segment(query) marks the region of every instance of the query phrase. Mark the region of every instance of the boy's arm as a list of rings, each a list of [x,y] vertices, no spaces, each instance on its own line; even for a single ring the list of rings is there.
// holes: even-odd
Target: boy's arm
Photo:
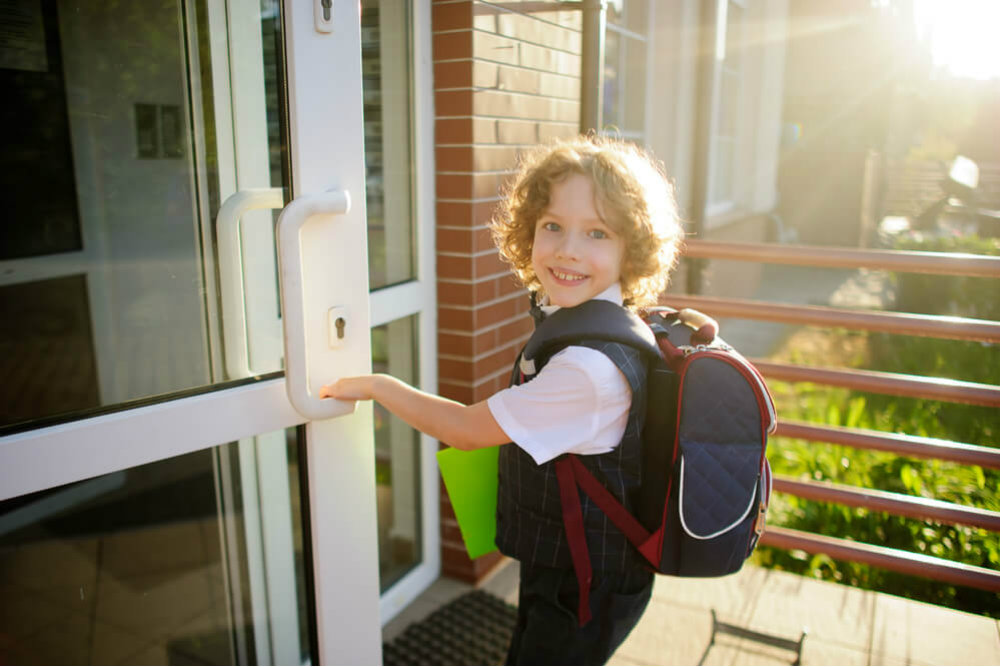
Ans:
[[[453,447],[464,450],[472,450],[507,443],[510,439],[494,419],[485,401],[469,406],[418,390],[389,375],[379,374],[340,379],[332,385],[322,386],[320,393],[320,398],[336,398],[342,400],[376,400],[394,414],[411,426]]]

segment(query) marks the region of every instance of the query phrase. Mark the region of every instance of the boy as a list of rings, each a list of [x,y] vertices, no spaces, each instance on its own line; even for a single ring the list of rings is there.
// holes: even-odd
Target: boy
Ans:
[[[453,447],[468,450],[510,443],[500,449],[497,542],[500,552],[520,560],[521,577],[518,621],[508,656],[509,664],[604,664],[636,623],[649,601],[654,577],[625,538],[584,495],[582,501],[586,539],[594,568],[589,610],[577,610],[578,587],[564,535],[553,460],[566,453],[576,453],[627,506],[640,481],[639,456],[645,401],[645,367],[637,351],[616,343],[570,346],[555,354],[537,374],[470,407],[425,393],[386,375],[345,378],[321,389],[321,396],[347,400],[377,400],[407,423]],[[501,256],[541,305],[532,312],[537,319],[556,308],[573,308],[591,299],[604,299],[632,309],[654,304],[666,285],[682,237],[671,187],[655,162],[639,148],[612,139],[583,137],[534,149],[522,161],[492,231]]]

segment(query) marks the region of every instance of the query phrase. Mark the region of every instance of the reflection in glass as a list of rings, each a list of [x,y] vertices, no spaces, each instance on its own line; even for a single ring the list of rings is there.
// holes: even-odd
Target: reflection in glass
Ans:
[[[369,282],[372,289],[410,280],[417,275],[412,220],[411,104],[410,89],[410,3],[397,0],[362,0],[362,56],[369,267]]]
[[[610,0],[607,5],[606,21],[608,25],[642,34],[648,29],[648,4],[650,0]]]
[[[621,100],[621,89],[624,83],[624,72],[621,71],[620,38],[617,32],[608,31],[605,37],[605,50],[603,112],[603,122],[605,126],[621,129],[622,125]]]
[[[86,275],[70,275],[16,285],[0,285],[0,379],[0,425],[45,417],[55,409],[66,411],[83,410],[99,404],[100,396]]]
[[[381,591],[385,591],[422,560],[420,465],[420,434],[376,403],[374,408],[378,529]],[[418,361],[417,316],[409,316],[372,329],[372,363],[374,372],[390,374],[412,385],[417,385],[419,376]]]
[[[19,4],[27,37],[36,50],[0,69],[0,80],[7,94],[0,115],[10,129],[0,161],[0,187],[7,214],[0,228],[0,377],[17,379],[0,384],[0,428],[56,417],[63,419],[104,407],[202,387],[224,380],[221,312],[216,292],[215,217],[223,200],[237,189],[282,185],[278,96],[280,19],[276,0],[235,4],[229,12],[248,12],[247,20],[226,22],[225,9],[203,2],[114,3],[54,0]],[[247,307],[250,339],[257,372],[280,371],[276,287]],[[263,244],[243,248],[247,265],[274,266],[273,239],[264,211]],[[260,152],[260,178],[242,168],[238,179],[235,156]],[[257,70],[257,77],[229,78],[230,49],[239,52],[238,67]],[[232,85],[240,85],[241,119],[234,123]]]
[[[82,241],[76,192],[78,185],[73,166],[73,149],[70,138],[70,120],[67,108],[66,73],[63,66],[58,22],[49,3],[28,2],[18,4],[4,3],[4,27],[5,39],[0,70],[0,85],[4,91],[5,103],[0,106],[0,121],[5,129],[3,149],[0,155],[0,201],[4,201],[4,222],[0,226],[0,261],[81,250]],[[41,164],[44,168],[45,178],[38,178]]]
[[[110,474],[0,503],[0,664],[309,664],[309,622],[306,610],[301,516],[298,489],[298,441],[294,430],[265,435]],[[268,583],[280,581],[268,570],[262,552],[295,564],[287,573],[288,585],[281,590],[266,590]],[[269,471],[255,470],[253,461],[263,455],[279,463]],[[275,614],[280,607],[268,597],[283,595],[292,614]],[[283,501],[268,492],[268,484],[289,490]],[[271,518],[261,519],[264,506],[271,508]]]
[[[608,4],[604,68],[604,89],[603,122],[604,132],[642,143],[645,132],[645,111],[647,63],[647,21],[648,9],[647,0],[618,0]]]

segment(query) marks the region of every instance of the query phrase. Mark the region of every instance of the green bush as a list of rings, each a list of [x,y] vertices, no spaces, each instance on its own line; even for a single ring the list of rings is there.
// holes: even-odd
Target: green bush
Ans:
[[[768,454],[776,474],[924,497],[1000,512],[1000,471],[933,460],[910,459],[887,453],[781,438],[772,441]],[[869,394],[821,386],[772,382],[770,387],[777,403],[779,418],[823,424],[903,433],[996,447],[1000,446],[995,409]],[[883,513],[799,499],[791,495],[777,494],[768,517],[771,524],[919,553],[995,570],[1000,569],[1000,535],[986,530],[897,517]],[[842,347],[837,340],[851,339],[854,352],[839,360],[840,364],[892,372],[945,377],[1000,385],[1000,361],[994,347],[975,343],[932,340],[877,334],[863,335],[827,332],[828,346]],[[1000,618],[1000,605],[995,594],[899,574],[860,564],[833,560],[826,556],[764,548],[755,556],[759,564]],[[795,361],[796,354],[785,351]]]
[[[1000,384],[1000,356],[996,346],[974,342],[913,338],[883,334],[869,334],[868,341],[870,360],[867,367],[873,370],[965,381],[993,385]],[[1000,447],[1000,421],[995,408],[921,399],[909,399],[884,395],[871,395],[868,400],[868,410],[881,421],[876,428],[927,437],[935,437],[984,446]]]
[[[988,278],[902,273],[895,276],[896,292],[896,309],[902,312],[951,315],[991,320],[1000,320],[1000,301],[997,297],[997,280]],[[1000,255],[1000,239],[971,236],[935,236],[914,233],[894,239],[893,249],[932,252],[967,253],[992,256]]]

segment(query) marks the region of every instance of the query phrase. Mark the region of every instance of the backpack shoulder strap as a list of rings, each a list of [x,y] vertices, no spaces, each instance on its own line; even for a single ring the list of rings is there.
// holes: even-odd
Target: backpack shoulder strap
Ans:
[[[647,559],[652,567],[656,566],[655,545],[651,540],[651,534],[593,475],[574,454],[568,454],[555,460],[555,465],[560,494],[563,524],[574,570],[578,583],[578,620],[581,628],[590,620],[589,593],[593,575],[589,552],[586,542],[583,518],[578,488],[593,500],[634,546],[641,555]]]
[[[538,370],[556,352],[567,346],[586,340],[612,341],[630,346],[648,355],[659,356],[660,352],[651,329],[641,318],[625,308],[609,301],[593,299],[572,308],[561,308],[539,323],[521,354],[522,364]]]

